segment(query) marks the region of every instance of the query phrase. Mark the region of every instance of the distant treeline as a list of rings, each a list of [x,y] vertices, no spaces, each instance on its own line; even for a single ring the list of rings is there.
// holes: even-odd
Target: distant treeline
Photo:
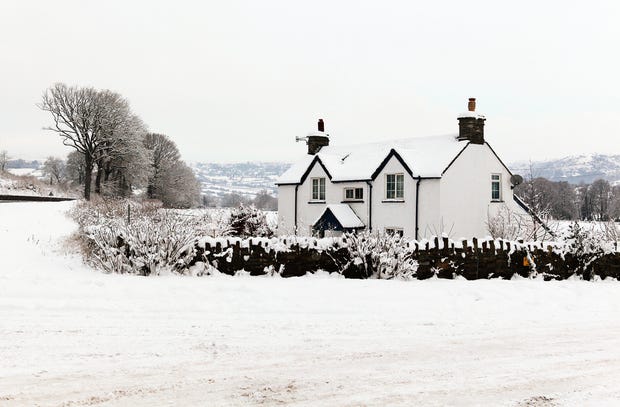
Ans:
[[[209,195],[211,194],[202,195],[202,204],[206,207],[238,207],[241,205],[254,205],[256,208],[264,210],[273,211],[277,210],[278,204],[277,197],[272,196],[267,190],[262,190],[253,198],[236,193],[229,193],[221,196]]]
[[[34,168],[38,169],[42,164],[40,161],[36,160],[28,161],[29,160],[19,159],[8,159],[6,163],[6,167],[7,169],[12,168],[18,169],[25,168]]]
[[[620,220],[620,185],[611,185],[607,180],[601,179],[596,180],[591,183],[582,183],[576,186],[565,181],[551,181],[542,177],[530,179],[515,187],[514,193],[522,198],[535,212],[545,217],[561,220],[595,220],[599,221]]]

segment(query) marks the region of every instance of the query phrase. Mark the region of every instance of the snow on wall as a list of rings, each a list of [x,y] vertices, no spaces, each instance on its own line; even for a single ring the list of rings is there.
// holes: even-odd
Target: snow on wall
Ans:
[[[594,278],[620,278],[620,253],[614,244],[603,245],[595,252],[576,254],[568,243],[514,242],[497,239],[474,239],[457,242],[446,238],[435,238],[416,241],[396,240],[389,250],[396,250],[415,264],[415,273],[407,278],[425,279],[435,277],[451,279],[460,276],[470,279],[529,277],[539,276],[547,280],[559,280],[574,277],[590,280]],[[203,238],[196,243],[196,259],[191,263],[206,262],[225,274],[235,274],[241,270],[254,275],[262,275],[276,272],[284,277],[299,276],[320,270],[339,273],[351,278],[368,278],[372,273],[373,263],[363,256],[372,255],[383,256],[389,253],[376,253],[373,248],[368,254],[361,253],[355,237],[314,239],[294,236],[267,239],[263,238],[244,239],[234,238]],[[397,252],[390,252],[389,256],[395,256]]]

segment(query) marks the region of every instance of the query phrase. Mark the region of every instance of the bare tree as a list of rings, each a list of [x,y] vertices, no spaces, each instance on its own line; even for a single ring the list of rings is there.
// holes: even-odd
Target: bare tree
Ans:
[[[242,204],[247,205],[251,203],[249,199],[236,192],[232,192],[224,195],[221,199],[220,203],[222,207],[236,207]]]
[[[84,182],[84,173],[85,169],[84,162],[84,156],[77,151],[72,151],[67,157],[65,170],[67,178],[72,181],[77,183],[78,185],[82,185]]]
[[[43,165],[43,173],[47,176],[49,176],[50,184],[51,185],[53,184],[53,180],[56,180],[56,183],[60,183],[65,171],[65,164],[63,160],[59,158],[50,156],[46,160]]]
[[[277,199],[269,194],[267,190],[261,190],[256,196],[253,201],[253,204],[259,209],[273,211],[277,210]]]
[[[2,150],[1,152],[0,150],[0,172],[4,172],[6,168],[9,158],[8,154],[6,150]]]
[[[91,193],[92,174],[96,159],[100,158],[106,137],[104,131],[104,118],[106,113],[104,104],[100,93],[93,88],[85,88],[71,87],[58,82],[44,92],[40,106],[39,107],[43,110],[51,113],[54,125],[45,129],[55,132],[62,137],[63,144],[72,147],[84,156],[84,198],[89,200]]]
[[[146,185],[150,175],[150,153],[144,145],[144,138],[146,134],[146,127],[139,117],[132,115],[126,118],[116,129],[111,141],[111,146],[106,155],[98,164],[98,175],[99,188],[101,191],[101,183],[105,184],[107,193],[126,196],[130,193],[133,187],[141,187]]]
[[[616,220],[620,219],[620,185],[614,185],[611,190],[611,199],[609,211],[610,218]]]
[[[195,206],[200,203],[200,184],[191,168],[181,161],[177,161],[174,165],[166,170],[162,175],[159,184],[159,194],[158,199],[160,199],[166,207],[179,207],[186,208]]]
[[[164,174],[176,165],[180,160],[180,154],[175,143],[165,135],[154,133],[147,133],[144,139],[144,144],[151,154],[151,166],[152,170],[148,182],[147,193],[148,197],[154,199],[160,198],[166,192],[162,190],[162,178]]]
[[[611,187],[608,181],[601,179],[597,179],[589,187],[594,219],[602,221],[605,221],[609,219],[609,206],[611,198]]]

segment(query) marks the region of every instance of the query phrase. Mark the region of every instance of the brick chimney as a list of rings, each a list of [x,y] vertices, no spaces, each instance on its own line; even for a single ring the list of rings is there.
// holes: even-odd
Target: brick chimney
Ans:
[[[329,136],[324,130],[324,123],[323,119],[318,119],[317,131],[309,134],[306,139],[308,150],[308,154],[313,155],[317,154],[323,146],[329,146]]]
[[[457,138],[460,141],[467,141],[473,144],[484,144],[484,123],[486,119],[484,115],[476,113],[476,98],[469,98],[468,105],[468,111],[459,115],[458,117],[459,125],[459,134]]]

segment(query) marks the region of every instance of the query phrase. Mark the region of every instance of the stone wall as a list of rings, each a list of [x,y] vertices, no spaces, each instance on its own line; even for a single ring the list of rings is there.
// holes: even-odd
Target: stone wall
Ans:
[[[476,240],[458,242],[436,238],[429,241],[403,243],[403,248],[417,263],[416,279],[425,279],[433,277],[452,279],[461,276],[469,280],[496,278],[509,279],[517,275],[522,277],[541,276],[546,280],[569,278],[574,275],[589,280],[596,276],[620,278],[620,255],[617,251],[593,253],[574,256],[561,244],[522,243],[499,240]],[[298,276],[319,270],[340,273],[349,278],[366,278],[365,274],[354,260],[348,247],[347,238],[333,239],[292,238],[260,239],[219,238],[215,239],[202,239],[196,242],[194,258],[190,265],[200,262],[208,263],[223,273],[232,275],[242,269],[253,275],[262,275],[275,272],[285,277]]]

